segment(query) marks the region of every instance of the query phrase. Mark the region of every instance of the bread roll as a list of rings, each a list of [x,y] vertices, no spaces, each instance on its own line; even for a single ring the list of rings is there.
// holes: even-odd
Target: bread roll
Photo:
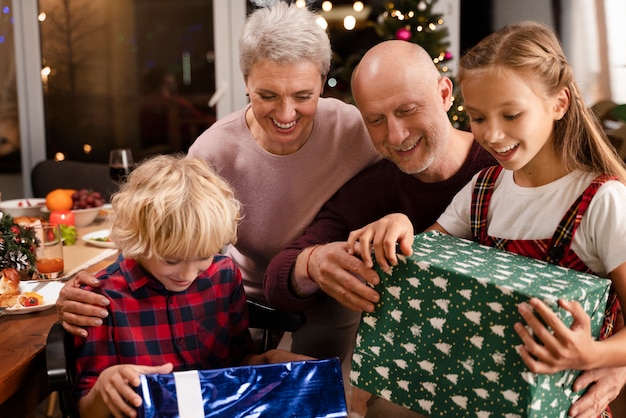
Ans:
[[[0,273],[0,295],[15,294],[19,293],[20,274],[16,269],[12,268],[4,268]]]

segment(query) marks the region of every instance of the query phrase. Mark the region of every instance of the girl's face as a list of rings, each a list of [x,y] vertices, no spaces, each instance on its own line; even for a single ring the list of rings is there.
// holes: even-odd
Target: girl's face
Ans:
[[[527,175],[533,172],[537,177],[539,170],[556,165],[561,166],[560,160],[554,152],[552,139],[554,122],[563,117],[569,103],[566,88],[553,97],[543,97],[538,95],[540,86],[535,83],[535,90],[531,89],[532,78],[523,77],[513,70],[504,70],[497,73],[490,71],[477,71],[469,74],[461,85],[466,109],[470,117],[471,130],[478,142],[495,157],[504,168],[515,171],[517,181],[517,174]]]
[[[208,269],[211,265],[214,257],[191,260],[165,260],[155,257],[150,258],[142,258],[140,262],[142,266],[170,291],[175,292],[181,292],[187,290],[199,275]]]
[[[323,82],[318,64],[310,62],[304,62],[295,64],[281,65],[268,61],[262,61],[255,64],[250,71],[246,83],[246,87],[251,103],[251,112],[246,117],[252,134],[259,145],[269,152],[280,155],[293,153],[303,146],[311,133],[319,97],[322,91]]]

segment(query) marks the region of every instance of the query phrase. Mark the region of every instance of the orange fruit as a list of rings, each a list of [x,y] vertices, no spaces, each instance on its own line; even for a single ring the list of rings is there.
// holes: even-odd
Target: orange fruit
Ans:
[[[72,208],[73,202],[72,197],[73,190],[67,189],[55,189],[47,194],[46,199],[46,206],[50,211],[59,210],[68,210]]]

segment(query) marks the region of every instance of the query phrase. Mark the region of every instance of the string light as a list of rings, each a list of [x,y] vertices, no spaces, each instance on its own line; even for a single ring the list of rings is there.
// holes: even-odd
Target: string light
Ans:
[[[355,28],[356,24],[356,19],[354,16],[350,15],[349,15],[344,18],[344,28],[347,30],[352,30]]]
[[[327,20],[323,17],[322,16],[318,16],[316,20],[316,23],[321,27],[324,29],[327,29],[328,25],[328,24]]]

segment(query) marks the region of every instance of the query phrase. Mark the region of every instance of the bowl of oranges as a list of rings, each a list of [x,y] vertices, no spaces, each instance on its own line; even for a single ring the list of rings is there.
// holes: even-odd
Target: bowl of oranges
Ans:
[[[55,189],[48,193],[46,197],[46,206],[49,211],[64,210],[71,210],[74,215],[74,225],[78,228],[87,226],[94,222],[105,202],[105,200],[100,192],[87,189],[73,190],[75,189]]]

